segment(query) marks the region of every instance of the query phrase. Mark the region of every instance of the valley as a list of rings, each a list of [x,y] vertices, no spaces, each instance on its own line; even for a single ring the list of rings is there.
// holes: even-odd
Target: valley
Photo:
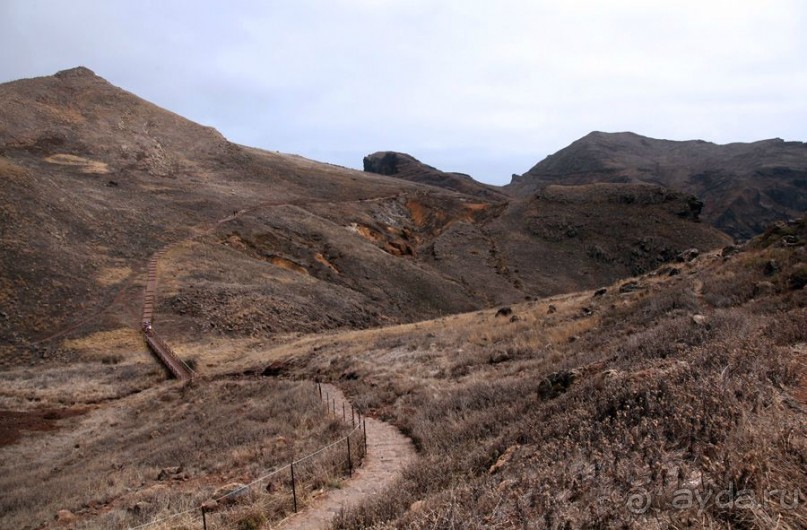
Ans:
[[[737,144],[728,165],[713,145],[660,143],[634,135],[594,134],[547,159],[503,189],[439,170],[399,152],[368,154],[364,172],[232,143],[219,134],[136,97],[80,67],[51,76],[0,84],[0,240],[0,408],[3,529],[126,528],[199,507],[227,483],[241,483],[327,445],[355,429],[348,415],[323,414],[318,383],[331,384],[346,396],[345,404],[415,449],[390,459],[371,439],[365,468],[385,477],[370,490],[339,473],[314,475],[303,491],[312,514],[290,517],[285,527],[384,528],[612,528],[800,528],[807,525],[807,421],[807,233],[800,185],[803,145],[762,142],[758,157]],[[290,514],[285,484],[261,484],[264,491],[210,527],[269,528]],[[191,381],[172,381],[149,351],[141,331],[146,314],[161,338],[194,373]],[[744,178],[742,186],[727,176],[714,186],[694,186],[692,173],[709,174],[717,166]],[[681,503],[681,491],[699,495],[729,492],[728,502]],[[739,208],[752,194],[764,208]],[[196,528],[190,521],[153,528]],[[756,192],[761,173],[772,177]]]

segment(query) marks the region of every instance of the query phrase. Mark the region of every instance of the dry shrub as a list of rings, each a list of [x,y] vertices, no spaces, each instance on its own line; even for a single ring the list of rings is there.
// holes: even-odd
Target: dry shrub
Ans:
[[[619,302],[605,295],[598,325],[583,331],[577,340],[556,345],[555,356],[540,347],[521,358],[494,364],[484,360],[514,344],[514,335],[485,328],[469,319],[482,343],[445,365],[461,367],[458,372],[444,371],[438,384],[419,372],[423,384],[386,401],[385,409],[414,441],[422,456],[387,493],[339,515],[336,528],[500,528],[525,527],[543,529],[570,528],[802,528],[807,527],[807,477],[803,474],[807,442],[805,410],[790,394],[802,378],[804,360],[798,352],[807,338],[807,312],[796,293],[777,288],[749,298],[745,283],[761,274],[756,267],[766,256],[751,255],[725,263],[725,270],[694,269],[691,277],[673,277]],[[761,501],[771,491],[787,492],[792,503],[760,502],[743,509],[739,505],[751,492]],[[539,392],[542,380],[572,368],[575,376],[552,392]],[[636,492],[647,492],[652,502],[644,512],[630,512],[628,503]],[[673,505],[681,489],[712,499],[703,504]],[[575,319],[571,311],[546,325],[561,337]],[[415,369],[401,362],[398,377],[411,377]],[[763,307],[784,308],[774,314],[759,310]],[[714,502],[719,492],[731,503]],[[505,454],[507,460],[491,468]],[[700,312],[705,320],[692,320]]]

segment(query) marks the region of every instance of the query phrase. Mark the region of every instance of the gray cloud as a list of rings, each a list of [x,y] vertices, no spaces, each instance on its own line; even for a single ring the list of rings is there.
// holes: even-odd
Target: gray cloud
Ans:
[[[500,184],[591,130],[633,131],[655,137],[677,139],[701,138],[722,143],[776,137],[804,141],[807,117],[806,5],[800,0],[681,0],[663,3],[638,0],[497,1],[358,0],[246,1],[178,1],[6,0],[0,4],[0,80],[46,75],[81,63],[113,83],[191,119],[214,126],[233,141],[359,168],[366,153],[383,149],[403,150],[436,167],[469,173],[482,180]]]

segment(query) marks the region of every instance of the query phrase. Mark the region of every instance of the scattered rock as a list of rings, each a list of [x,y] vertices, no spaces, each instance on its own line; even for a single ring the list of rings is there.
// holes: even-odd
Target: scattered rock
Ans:
[[[739,248],[737,246],[733,245],[728,245],[721,250],[721,257],[726,258],[727,258],[739,252]]]
[[[607,292],[607,288],[600,288],[594,292],[594,297],[600,297],[606,294]]]
[[[538,386],[538,394],[543,399],[551,399],[565,392],[578,376],[579,372],[576,370],[569,371],[565,370],[552,373],[545,378]]]
[[[173,467],[162,468],[157,477],[157,480],[162,481],[167,480],[178,474],[182,472],[182,466],[177,466]]]
[[[799,244],[799,240],[798,236],[794,235],[784,235],[786,236],[782,237],[782,242],[783,246],[790,247],[796,246]]]
[[[61,524],[67,524],[75,522],[77,520],[77,516],[70,511],[71,510],[63,509],[58,511],[56,517],[56,521]]]
[[[130,506],[129,511],[136,514],[142,514],[147,512],[151,508],[152,504],[148,502],[144,501],[139,501]]]
[[[511,479],[500,482],[496,489],[497,493],[502,493],[506,492],[510,490],[514,487],[517,482]]]
[[[113,180],[109,180],[106,185],[108,187],[117,187],[119,186],[118,182]]]
[[[250,490],[247,486],[241,483],[231,483],[217,489],[212,496],[214,501],[218,502],[220,504],[234,504],[248,495]]]
[[[419,500],[415,502],[410,506],[410,511],[416,514],[421,513],[424,509],[425,505],[425,501],[421,500]]]
[[[287,371],[287,367],[283,362],[279,361],[275,361],[265,368],[262,373],[263,376],[272,377],[276,377],[282,375]]]
[[[682,252],[676,257],[677,261],[687,263],[692,261],[699,256],[699,250],[696,248],[691,248]]]
[[[509,316],[513,314],[512,308],[510,307],[502,307],[496,312],[495,316],[498,317],[505,317]]]
[[[551,303],[548,307],[547,314],[552,314],[556,312],[557,310],[556,306],[552,304]]]
[[[498,364],[504,362],[510,361],[512,357],[508,352],[504,351],[494,351],[488,359],[488,364]]]
[[[489,474],[494,474],[497,472],[509,462],[512,460],[514,454],[521,446],[517,444],[507,448],[505,451],[489,469]]]
[[[803,289],[807,284],[807,266],[801,265],[796,267],[794,271],[789,275],[788,280],[788,287],[793,290]]]
[[[340,376],[340,380],[345,381],[359,380],[360,376],[358,372],[354,370],[348,370],[343,372]]]
[[[699,326],[705,326],[707,322],[707,318],[703,315],[699,314],[694,314],[692,318],[693,323]]]
[[[512,315],[510,319],[510,322],[516,322],[521,320],[521,318],[517,315]]]
[[[571,343],[573,343],[579,340],[580,338],[579,336],[575,335],[568,337],[568,342]]]
[[[593,310],[589,307],[583,307],[581,311],[584,316],[590,316],[593,314]]]
[[[623,294],[633,292],[639,290],[641,286],[638,281],[630,281],[623,284],[619,287],[619,293]]]

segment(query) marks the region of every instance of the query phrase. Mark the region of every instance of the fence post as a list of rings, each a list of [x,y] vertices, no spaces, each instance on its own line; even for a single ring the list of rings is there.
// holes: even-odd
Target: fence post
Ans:
[[[323,396],[322,393],[322,388],[321,383],[317,383],[318,390],[320,399],[321,401]]]
[[[355,413],[353,405],[351,403],[351,417],[352,427],[356,428],[355,427]]]
[[[294,463],[292,460],[291,465],[291,480],[292,484],[293,502],[293,509],[296,514],[297,512],[297,502],[296,489],[294,469]]]
[[[346,411],[345,404],[343,401],[342,405],[343,421],[343,422],[346,421]]]
[[[203,505],[201,508],[201,509],[203,521],[203,530],[207,530],[206,515],[206,509]]]
[[[349,475],[352,476],[353,472],[353,468],[351,452],[350,436],[349,434],[346,438],[347,444],[347,452],[349,471]]]
[[[363,433],[364,451],[364,455],[368,454],[367,453],[367,439],[366,422],[366,418],[362,420]]]

